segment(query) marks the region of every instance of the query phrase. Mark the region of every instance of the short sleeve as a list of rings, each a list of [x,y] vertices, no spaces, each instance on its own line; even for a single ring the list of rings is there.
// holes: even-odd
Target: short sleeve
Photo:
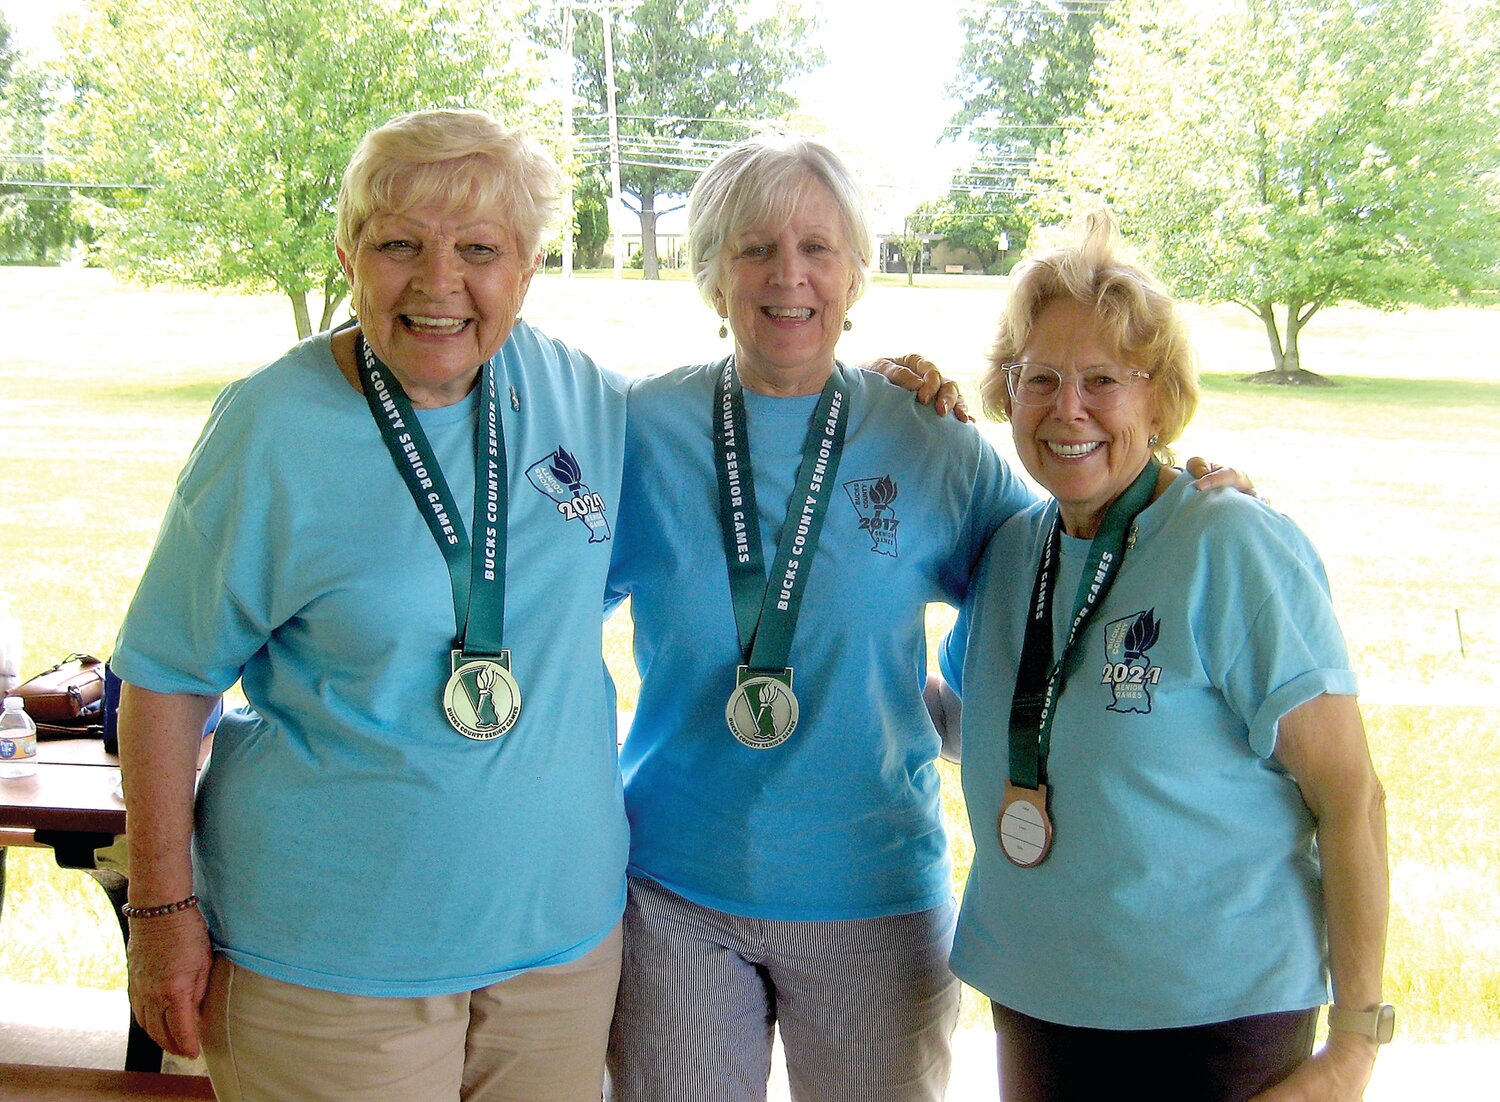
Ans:
[[[1216,615],[1219,625],[1205,657],[1219,656],[1210,669],[1229,705],[1247,726],[1252,749],[1264,759],[1274,754],[1279,720],[1291,710],[1323,693],[1352,694],[1358,691],[1355,676],[1350,669],[1345,639],[1336,619],[1324,566],[1306,537],[1287,519],[1263,510],[1259,523],[1252,523],[1218,545],[1212,559],[1220,582],[1213,585],[1220,608]]]
[[[967,550],[971,576],[991,538],[1011,518],[1032,505],[1037,499],[1028,486],[998,454],[988,441],[980,437],[978,466],[970,506],[970,545]]]
[[[962,697],[962,678],[972,617],[973,595],[977,590],[971,585],[970,593],[961,606],[955,623],[940,643],[938,650],[939,669],[945,681],[957,696]]]
[[[217,694],[234,684],[247,660],[267,641],[273,627],[269,610],[271,565],[268,485],[272,481],[254,431],[245,423],[243,379],[222,392],[177,484],[140,583],[118,635],[110,665],[122,679],[158,692]],[[241,577],[239,590],[229,579]]]
[[[110,665],[122,679],[161,693],[220,694],[238,679],[243,665],[264,643],[270,632],[267,625],[255,622],[231,592],[221,572],[223,532],[211,539],[195,527],[180,494],[174,494],[150,559],[120,631]]]

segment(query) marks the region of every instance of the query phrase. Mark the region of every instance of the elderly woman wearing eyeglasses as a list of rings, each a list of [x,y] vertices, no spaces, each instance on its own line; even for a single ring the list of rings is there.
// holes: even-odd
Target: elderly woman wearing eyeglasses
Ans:
[[[1190,493],[1190,480],[1162,464],[1198,399],[1190,353],[1170,294],[1130,260],[1108,215],[1094,214],[1075,243],[1039,257],[1017,272],[983,391],[988,408],[1010,422],[1020,461],[1053,497],[1010,520],[993,539],[942,657],[945,674],[963,696],[963,781],[977,848],[952,957],[954,972],[991,998],[998,1036],[1002,1097],[1008,1101],[1100,1097],[1135,1079],[1153,1097],[1208,1099],[1359,1099],[1394,1013],[1380,1002],[1387,901],[1383,799],[1364,738],[1350,666],[1319,557],[1295,524],[1246,495]],[[1329,1044],[1310,1057],[1318,1011],[1332,978]]]

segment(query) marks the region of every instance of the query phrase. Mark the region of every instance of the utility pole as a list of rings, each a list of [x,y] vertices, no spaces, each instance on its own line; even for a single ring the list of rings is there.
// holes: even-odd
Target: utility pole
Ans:
[[[623,225],[625,208],[623,203],[620,168],[620,150],[613,57],[612,13],[616,9],[633,10],[641,0],[563,0],[564,27],[563,41],[567,62],[566,86],[563,97],[563,155],[571,159],[573,132],[573,11],[578,10],[596,12],[602,21],[608,125],[608,146],[611,192],[609,219],[613,236],[613,270],[615,280],[623,279]],[[563,263],[565,276],[572,272],[572,187],[570,174],[566,190],[567,218],[565,224]]]
[[[612,6],[603,3],[600,13],[603,24],[603,37],[606,74],[610,169],[612,196],[611,223],[613,234],[613,278],[618,281],[623,279],[623,207],[620,171],[620,159],[612,42]]]
[[[563,211],[562,274],[565,279],[572,277],[574,262],[574,219],[573,156],[573,53],[574,27],[573,4],[565,2],[563,6],[563,51],[565,59],[562,100],[562,122],[563,130],[562,149],[565,184],[563,199]]]

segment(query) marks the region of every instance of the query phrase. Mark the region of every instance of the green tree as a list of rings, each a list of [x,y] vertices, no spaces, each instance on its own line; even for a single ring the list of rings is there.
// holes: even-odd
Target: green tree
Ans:
[[[891,236],[888,240],[895,248],[901,257],[906,270],[908,286],[914,286],[914,273],[922,262],[927,243],[927,237],[922,230],[909,225],[908,229],[901,234]],[[914,218],[907,221],[920,223],[920,218]]]
[[[1198,9],[1159,0],[1130,0],[1099,38],[1099,105],[1047,171],[1074,198],[1088,191],[1110,203],[1128,233],[1152,244],[1164,274],[1181,294],[1242,305],[1265,324],[1275,382],[1311,381],[1301,367],[1298,339],[1303,328],[1324,307],[1344,300],[1381,308],[1451,301],[1454,294],[1493,285],[1500,265],[1495,226],[1500,223],[1500,97],[1497,93],[1497,4],[1435,4],[1430,0],[1239,0]]]
[[[1069,120],[1081,117],[1093,99],[1092,78],[1095,56],[1094,35],[1110,7],[1110,0],[968,0],[960,13],[963,45],[949,93],[962,104],[950,121],[985,153],[985,159],[957,177],[955,187],[987,187],[1013,191],[1023,186],[1037,152],[1059,141]]]
[[[603,252],[610,235],[608,219],[608,185],[598,171],[589,171],[584,173],[575,186],[574,213],[574,244],[577,262],[580,267],[598,267],[602,261]]]
[[[68,139],[82,170],[100,179],[145,185],[94,205],[93,216],[103,233],[99,256],[114,270],[148,281],[173,281],[205,286],[279,289],[291,302],[299,338],[313,332],[307,296],[321,292],[320,329],[329,325],[347,291],[333,251],[334,204],[343,168],[363,133],[404,111],[422,107],[479,106],[525,122],[540,70],[519,32],[521,0],[462,3],[457,0],[93,0],[65,37],[66,67],[75,92]]]
[[[29,63],[14,41],[10,27],[0,14],[0,258],[45,263],[75,241],[75,227],[71,212],[71,189],[49,151],[48,136],[50,121],[56,110],[56,80]]]
[[[614,14],[613,50],[623,191],[630,195],[641,224],[644,278],[657,279],[656,218],[683,204],[657,209],[659,196],[684,196],[699,173],[725,144],[746,135],[745,121],[783,116],[795,104],[783,85],[822,62],[822,54],[806,42],[813,23],[784,3],[763,19],[749,21],[747,0],[644,0],[639,6]],[[575,44],[575,89],[587,115],[579,130],[594,136],[593,147],[601,149],[607,130],[607,103],[602,22],[597,13],[578,11]]]
[[[968,249],[977,257],[986,272],[998,272],[1006,249],[1024,244],[1031,228],[1031,218],[1020,195],[981,190],[973,192],[956,191],[940,199],[922,203],[917,212],[930,232],[939,235],[947,244]]]
[[[11,78],[11,73],[19,53],[19,48],[15,43],[12,29],[3,12],[0,12],[0,92],[4,91]]]

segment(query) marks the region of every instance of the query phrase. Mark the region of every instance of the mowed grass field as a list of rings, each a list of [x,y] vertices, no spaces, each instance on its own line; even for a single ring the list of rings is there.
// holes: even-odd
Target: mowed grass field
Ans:
[[[1401,1005],[1403,1036],[1428,1041],[1500,1038],[1500,598],[1496,475],[1500,470],[1500,308],[1384,313],[1348,308],[1321,313],[1303,339],[1304,366],[1337,378],[1339,388],[1286,391],[1248,386],[1239,377],[1270,366],[1260,323],[1236,307],[1189,308],[1205,376],[1203,402],[1180,450],[1239,466],[1311,535],[1323,554],[1358,673],[1373,753],[1389,794],[1394,905],[1387,971],[1387,997]],[[284,299],[121,286],[100,271],[0,268],[0,590],[24,624],[26,672],[36,672],[74,649],[107,655],[174,481],[218,388],[292,344],[291,313]],[[725,354],[715,318],[688,283],[543,276],[533,283],[526,318],[627,373],[646,373]],[[80,873],[56,871],[46,850],[12,850],[0,941],[0,980],[112,987],[125,983],[118,934],[101,892]],[[971,404],[1004,292],[1004,280],[929,278],[916,288],[879,276],[853,315],[839,353],[846,361],[919,349],[963,383]],[[607,628],[608,659],[627,707],[635,696],[627,615]],[[971,849],[955,773],[944,778],[960,881]],[[987,422],[981,429],[1009,459],[1008,427]],[[934,608],[929,621],[934,642],[952,615]]]

